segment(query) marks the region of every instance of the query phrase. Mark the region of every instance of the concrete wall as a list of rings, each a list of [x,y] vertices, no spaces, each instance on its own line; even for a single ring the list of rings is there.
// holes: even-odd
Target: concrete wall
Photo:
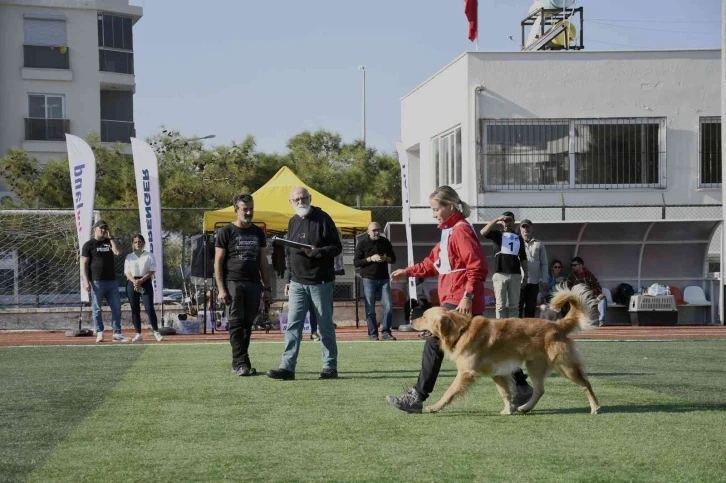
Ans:
[[[462,148],[464,167],[464,185],[457,187],[463,199],[473,204],[495,206],[560,204],[563,192],[567,204],[628,204],[661,203],[663,195],[667,204],[705,204],[721,202],[721,188],[698,188],[698,138],[699,116],[720,116],[720,50],[701,51],[557,52],[467,53],[402,99],[402,139],[406,147],[420,143],[419,183],[424,193],[434,186],[430,138],[458,122],[462,124]],[[594,118],[599,117],[665,117],[667,121],[667,151],[666,189],[569,189],[558,191],[522,191],[480,192],[477,186],[482,161],[476,161],[477,118]],[[416,210],[413,220],[428,221],[429,215],[425,210]],[[483,93],[475,94],[476,86],[484,86]],[[463,69],[466,80],[463,86],[461,77]],[[419,199],[419,204],[426,204],[426,199]]]
[[[461,56],[401,100],[402,131],[401,139],[405,149],[412,150],[413,156],[409,156],[412,185],[417,187],[416,192],[411,192],[411,205],[428,204],[427,196],[435,189],[432,159],[432,138],[459,125],[463,125],[466,121],[467,101],[466,91],[467,87],[467,65],[466,56]],[[462,144],[464,144],[464,135],[462,131]],[[463,156],[466,156],[466,151],[462,149]],[[466,173],[462,174],[466,179]],[[419,177],[415,178],[416,173]]]

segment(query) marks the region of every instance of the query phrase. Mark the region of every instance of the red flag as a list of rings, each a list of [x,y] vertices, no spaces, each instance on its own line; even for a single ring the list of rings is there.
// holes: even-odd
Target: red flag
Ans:
[[[469,23],[469,27],[468,38],[472,42],[476,40],[478,36],[478,27],[477,23],[478,13],[478,0],[465,0],[465,14]]]

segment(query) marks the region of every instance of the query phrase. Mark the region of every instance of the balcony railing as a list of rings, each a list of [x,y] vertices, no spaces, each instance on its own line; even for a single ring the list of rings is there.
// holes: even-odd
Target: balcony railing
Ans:
[[[29,118],[25,118],[25,140],[34,141],[65,141],[64,133],[70,133],[70,120],[66,119]]]
[[[134,65],[133,52],[126,51],[112,50],[101,48],[99,51],[99,67],[100,71],[111,72],[125,74],[134,74]]]
[[[24,67],[29,68],[67,69],[69,69],[69,63],[70,53],[68,47],[35,46],[36,45],[24,45]]]
[[[101,120],[101,142],[112,142],[131,143],[130,138],[135,136],[135,128],[133,122],[125,121]]]

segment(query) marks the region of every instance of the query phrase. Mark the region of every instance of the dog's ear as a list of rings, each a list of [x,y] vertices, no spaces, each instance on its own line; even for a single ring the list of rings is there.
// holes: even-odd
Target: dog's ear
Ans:
[[[441,337],[444,338],[450,335],[454,329],[454,322],[448,314],[442,313],[437,321],[437,323]]]

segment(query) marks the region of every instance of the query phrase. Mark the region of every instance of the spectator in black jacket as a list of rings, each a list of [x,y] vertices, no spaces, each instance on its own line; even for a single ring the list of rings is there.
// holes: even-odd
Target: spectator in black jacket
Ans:
[[[370,340],[378,340],[378,326],[376,318],[375,305],[376,298],[380,296],[383,313],[381,332],[383,340],[397,340],[391,333],[392,312],[390,276],[388,270],[388,265],[397,262],[390,240],[381,235],[380,225],[376,222],[371,222],[367,229],[367,236],[361,237],[355,249],[354,262],[355,267],[359,268],[363,283],[368,334]]]
[[[295,378],[295,369],[305,320],[308,310],[313,310],[318,323],[323,355],[323,367],[320,375],[321,379],[337,378],[337,345],[332,315],[333,309],[333,282],[335,278],[334,258],[342,252],[342,244],[336,227],[330,216],[319,208],[311,205],[311,196],[307,189],[300,187],[293,189],[290,195],[290,202],[297,213],[289,220],[287,238],[292,241],[312,246],[312,248],[288,248],[286,257],[288,268],[288,283],[285,287],[285,295],[289,297],[288,326],[285,337],[285,347],[279,369],[271,369],[267,371],[267,376],[274,379],[291,380]]]

